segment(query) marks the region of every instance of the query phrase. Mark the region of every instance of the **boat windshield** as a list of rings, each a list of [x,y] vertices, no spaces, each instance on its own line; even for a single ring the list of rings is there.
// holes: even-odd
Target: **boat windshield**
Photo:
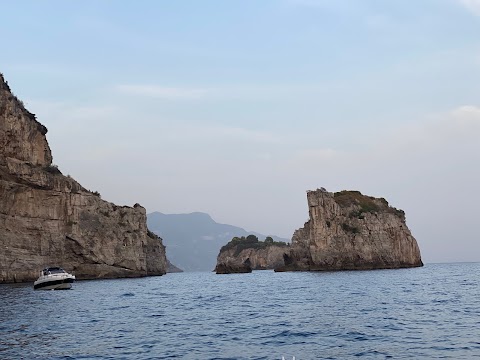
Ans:
[[[48,268],[43,270],[43,274],[45,275],[52,274],[58,274],[65,273],[65,271],[61,268],[56,267],[52,268]]]

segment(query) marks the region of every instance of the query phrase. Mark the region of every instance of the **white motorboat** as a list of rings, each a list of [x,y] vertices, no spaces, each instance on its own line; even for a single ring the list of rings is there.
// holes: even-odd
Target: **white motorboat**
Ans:
[[[59,267],[49,267],[41,271],[40,276],[34,283],[34,290],[50,290],[71,289],[72,284],[75,280],[75,276],[66,272],[66,271]]]

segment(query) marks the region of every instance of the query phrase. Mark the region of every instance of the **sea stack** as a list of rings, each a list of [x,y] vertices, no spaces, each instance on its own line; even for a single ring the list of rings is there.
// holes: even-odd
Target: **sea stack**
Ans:
[[[310,219],[305,223],[304,227],[296,230],[292,238],[292,245],[289,253],[285,255],[285,265],[274,269],[278,271],[319,271],[384,269],[415,267],[423,266],[417,242],[406,225],[405,215],[403,211],[390,206],[385,199],[366,196],[357,191],[343,191],[335,193],[331,193],[323,188],[307,192]]]
[[[284,257],[289,251],[289,244],[275,241],[271,237],[267,237],[265,241],[261,241],[254,235],[250,235],[246,237],[234,237],[231,241],[221,248],[217,258],[217,264],[215,270],[217,274],[238,273],[250,272],[253,270],[266,270],[278,268],[284,265]]]
[[[101,199],[99,193],[87,190],[69,176],[64,176],[52,162],[52,155],[46,137],[47,130],[24,106],[12,93],[0,73],[0,283],[30,281],[36,279],[40,270],[48,266],[59,266],[76,275],[77,279],[131,277],[165,274],[167,265],[164,247],[160,238],[147,229],[145,209],[136,203],[133,207],[117,206]]]

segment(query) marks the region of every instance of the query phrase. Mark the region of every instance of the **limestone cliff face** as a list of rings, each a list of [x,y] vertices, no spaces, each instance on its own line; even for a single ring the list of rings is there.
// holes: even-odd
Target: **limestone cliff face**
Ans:
[[[69,176],[64,176],[52,163],[52,155],[45,136],[47,131],[11,92],[0,73],[0,282],[29,281],[38,278],[38,271],[47,266],[57,265],[75,273],[78,279],[145,276],[165,274],[167,264],[162,240],[146,229],[146,210],[137,203],[133,208],[118,206],[100,199],[99,194],[90,192]]]
[[[344,191],[333,194],[323,189],[307,192],[310,219],[303,227],[294,232],[290,253],[285,256],[285,266],[277,268],[276,271],[301,270],[344,270],[416,267],[423,265],[417,243],[406,225],[404,212],[389,206],[387,200],[365,196],[356,191]]]
[[[284,265],[284,254],[288,253],[289,247],[287,246],[282,246],[272,245],[267,247],[258,249],[252,248],[243,249],[239,251],[238,247],[234,247],[220,252],[217,258],[217,265],[222,264],[233,267],[239,266],[248,262],[253,270],[259,270],[274,269]]]

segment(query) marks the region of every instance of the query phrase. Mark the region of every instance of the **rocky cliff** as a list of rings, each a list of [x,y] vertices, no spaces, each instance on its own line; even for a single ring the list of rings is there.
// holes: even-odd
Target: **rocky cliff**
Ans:
[[[47,131],[11,92],[8,85],[0,73],[0,282],[13,282],[30,281],[38,277],[38,271],[47,266],[57,265],[75,273],[78,279],[98,278],[131,277],[166,274],[165,249],[160,238],[147,230],[145,209],[136,203],[134,207],[117,206],[102,200],[98,193],[91,193],[69,176],[64,176],[52,163],[52,155],[45,135]]]
[[[261,242],[254,236],[250,235],[249,237],[234,238],[226,245],[221,248],[217,258],[217,264],[215,270],[218,273],[243,272],[248,266],[252,270],[262,270],[279,268],[284,265],[284,255],[289,252],[289,247],[286,243],[269,241]]]
[[[352,270],[398,268],[423,266],[418,245],[415,239],[411,234],[406,224],[404,211],[389,206],[385,199],[366,196],[357,191],[346,191],[331,193],[322,188],[307,193],[310,220],[305,223],[304,227],[295,231],[292,240],[292,245],[289,253],[285,255],[285,266],[275,269],[279,271],[300,270],[312,271],[329,270]]]

